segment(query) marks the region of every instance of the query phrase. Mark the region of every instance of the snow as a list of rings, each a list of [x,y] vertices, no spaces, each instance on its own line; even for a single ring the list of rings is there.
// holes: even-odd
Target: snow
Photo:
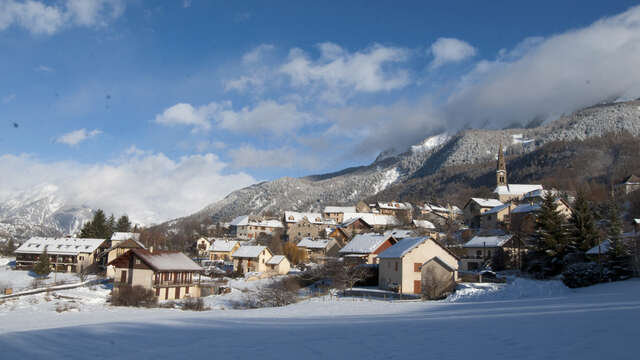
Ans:
[[[503,203],[496,199],[475,198],[471,198],[472,201],[476,202],[479,206],[484,207],[489,207],[493,208],[494,207],[503,205]]]
[[[378,202],[377,205],[380,209],[401,210],[410,210],[412,209],[412,205],[410,203],[392,202]]]
[[[521,204],[515,207],[511,212],[512,214],[515,213],[524,213],[535,212],[539,211],[541,207],[540,206],[539,204],[528,204],[524,203],[526,204]]]
[[[540,281],[525,279],[512,279],[506,284],[464,284],[448,299],[436,302],[372,300],[368,299],[325,297],[311,298],[286,307],[248,310],[232,310],[233,300],[241,299],[245,291],[273,280],[263,280],[247,283],[240,280],[231,280],[232,293],[203,299],[212,311],[192,312],[170,309],[136,309],[105,306],[106,287],[84,288],[30,296],[5,302],[0,307],[0,346],[2,354],[18,359],[35,359],[51,357],[81,359],[94,352],[99,357],[127,359],[199,358],[215,356],[226,359],[250,358],[258,354],[265,359],[297,358],[310,359],[343,358],[398,359],[426,357],[446,360],[472,358],[497,360],[510,359],[634,359],[637,325],[640,321],[640,281],[635,279],[623,282],[603,284],[581,289],[568,289],[558,281]],[[74,310],[57,313],[54,308],[66,304],[76,306]]]
[[[402,258],[406,254],[415,248],[429,239],[428,237],[418,237],[414,238],[409,238],[403,239],[397,243],[387,249],[378,255],[378,258]]]
[[[512,137],[512,143],[515,144],[527,144],[531,143],[535,141],[535,139],[533,139],[525,138],[523,134],[513,134]]]
[[[500,247],[502,246],[511,239],[513,235],[504,235],[502,236],[474,236],[473,238],[462,246],[466,248],[487,247]]]
[[[32,237],[20,246],[15,253],[39,254],[43,253],[45,247],[49,255],[77,255],[80,253],[93,253],[101,244],[105,242],[105,239],[75,238],[59,238],[37,237]]]
[[[291,211],[285,211],[284,214],[285,221],[288,223],[297,223],[306,218],[310,223],[317,224],[335,224],[335,221],[331,219],[324,219],[321,213],[316,213],[297,212]]]
[[[132,252],[153,269],[156,271],[201,271],[204,269],[197,264],[183,253],[181,252],[156,252],[152,253],[143,249],[131,249],[130,251]]]
[[[342,248],[338,253],[345,254],[368,254],[372,253],[379,247],[381,246],[388,237],[379,234],[371,233],[365,234],[359,234],[353,237],[353,239]]]
[[[413,220],[414,225],[417,227],[427,229],[434,229],[436,228],[434,224],[431,222],[427,220]]]
[[[233,250],[233,248],[240,242],[233,240],[217,239],[213,241],[213,242],[209,248],[208,251],[217,252],[229,252]]]
[[[282,255],[273,255],[267,262],[267,264],[272,265],[277,265],[281,263],[286,257]]]
[[[411,152],[416,153],[427,152],[443,144],[448,141],[451,137],[447,133],[443,133],[437,135],[426,138],[421,144],[411,146]]]
[[[297,247],[303,248],[314,249],[325,249],[329,244],[332,240],[330,239],[313,239],[306,237],[301,240],[297,245]]]
[[[533,184],[508,184],[507,186],[503,185],[497,186],[494,192],[500,195],[523,195],[530,192],[537,190],[541,190],[543,185]]]
[[[354,206],[327,206],[323,209],[325,214],[336,213],[352,213],[356,212],[356,207]]]
[[[370,213],[357,213],[346,213],[343,215],[344,219],[343,225],[344,224],[351,222],[358,218],[362,219],[368,224],[372,226],[380,226],[399,225],[399,222],[395,216],[391,215],[386,215]]]
[[[256,258],[267,248],[264,246],[246,245],[238,248],[232,255],[232,257],[237,258],[243,257],[244,258]]]
[[[392,229],[384,232],[383,236],[388,237],[392,236],[396,239],[401,239],[413,237],[415,236],[413,230],[401,229]]]
[[[373,194],[378,193],[384,190],[389,186],[396,182],[400,176],[400,173],[397,168],[393,168],[388,170],[383,173],[383,177],[379,183],[374,185],[374,189]]]
[[[11,270],[7,264],[9,259],[5,258],[0,259],[0,287],[12,288],[14,293],[31,288],[36,277],[36,275],[29,271],[23,270]],[[40,287],[44,287],[52,285],[55,283],[66,283],[81,282],[75,273],[51,273],[47,278],[40,281]]]
[[[505,204],[497,206],[496,206],[482,214],[483,215],[487,215],[497,213],[510,206],[510,204]]]
[[[132,239],[138,241],[140,237],[140,233],[126,232],[114,232],[112,235],[111,240],[114,241],[122,241]]]

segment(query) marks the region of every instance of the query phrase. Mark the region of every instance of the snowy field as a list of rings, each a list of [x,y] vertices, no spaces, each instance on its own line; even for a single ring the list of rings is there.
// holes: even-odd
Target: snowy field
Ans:
[[[402,359],[418,357],[440,359],[628,359],[636,357],[633,344],[640,321],[640,280],[594,286],[590,288],[570,290],[557,281],[544,282],[525,279],[516,279],[507,284],[466,284],[447,300],[435,302],[393,302],[345,298],[339,299],[327,297],[310,299],[287,307],[249,310],[232,310],[230,304],[241,296],[243,287],[256,287],[260,282],[233,281],[233,293],[204,299],[213,310],[204,312],[191,312],[173,309],[134,309],[110,307],[104,303],[109,289],[103,286],[60,291],[5,301],[0,307],[0,349],[6,358],[33,359],[47,358],[54,354],[58,358],[180,359],[195,358],[243,359],[247,358],[276,359],[324,359],[335,358]],[[65,304],[73,306],[62,313],[55,310]]]
[[[0,257],[0,287],[5,287],[12,288],[14,292],[16,292],[30,288],[34,285],[33,283],[36,276],[32,272],[23,270],[16,270],[14,271],[9,268],[9,263],[14,261],[14,258],[4,258]],[[73,283],[81,281],[74,273],[51,273],[47,278],[40,280],[40,283],[38,287],[45,287],[49,285],[52,285],[57,282]]]

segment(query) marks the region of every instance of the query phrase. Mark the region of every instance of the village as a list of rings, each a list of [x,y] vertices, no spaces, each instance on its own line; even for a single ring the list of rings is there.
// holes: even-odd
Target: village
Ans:
[[[361,201],[351,206],[327,206],[319,213],[287,211],[273,218],[249,214],[237,217],[224,226],[225,236],[196,238],[189,252],[172,251],[143,244],[137,232],[114,232],[109,239],[70,237],[57,238],[33,237],[15,249],[14,271],[36,272],[50,278],[54,274],[77,274],[82,282],[89,278],[110,284],[112,304],[138,306],[221,295],[231,291],[229,284],[237,279],[247,282],[270,280],[262,293],[255,293],[261,300],[259,306],[280,306],[295,303],[304,287],[319,295],[325,295],[331,288],[341,290],[340,295],[396,299],[440,300],[452,295],[462,283],[503,283],[515,277],[557,278],[559,271],[542,267],[536,272],[530,271],[533,261],[528,256],[541,250],[540,232],[548,231],[540,218],[545,206],[562,222],[567,223],[576,218],[576,197],[557,189],[545,189],[539,184],[510,184],[504,155],[501,145],[497,155],[495,196],[491,198],[470,198],[463,207],[429,203],[415,204],[393,201],[367,204]],[[581,243],[580,265],[601,266],[596,280],[584,282],[583,273],[593,273],[593,268],[578,272],[569,265],[562,269],[566,286],[574,287],[625,279],[637,274],[640,219],[635,219],[626,226],[620,223],[617,238],[628,262],[622,273],[611,275],[605,264],[617,245],[613,245],[612,237],[591,243]],[[621,197],[640,188],[640,179],[632,175],[616,188]],[[10,299],[20,296],[22,290],[3,283],[2,298]],[[258,306],[254,300],[246,300],[246,307]],[[121,296],[142,298],[135,301],[127,298],[118,300]],[[30,294],[39,289],[35,286],[25,293]],[[287,278],[296,278],[294,287]],[[564,251],[564,257],[577,255]],[[543,241],[554,238],[550,233]],[[317,292],[321,283],[324,291]]]

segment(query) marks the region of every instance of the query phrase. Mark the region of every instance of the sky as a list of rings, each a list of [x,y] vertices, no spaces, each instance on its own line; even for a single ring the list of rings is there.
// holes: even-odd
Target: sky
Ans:
[[[468,128],[501,128],[526,124],[535,119],[549,119],[602,101],[640,97],[640,10],[633,1],[441,2],[409,1],[246,1],[0,0],[0,173],[0,201],[34,189],[52,189],[68,203],[106,208],[107,212],[127,213],[139,222],[156,222],[189,214],[239,188],[283,176],[302,176],[370,163],[382,150],[402,151],[431,135]]]

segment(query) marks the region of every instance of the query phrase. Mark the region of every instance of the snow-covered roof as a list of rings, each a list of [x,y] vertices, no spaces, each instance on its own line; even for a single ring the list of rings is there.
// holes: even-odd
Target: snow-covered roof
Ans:
[[[536,212],[540,210],[540,205],[538,204],[528,204],[524,203],[526,204],[521,204],[515,207],[511,212],[512,214],[517,213],[523,213]]]
[[[401,240],[378,255],[378,258],[400,258],[421,244],[429,240],[429,237],[416,237],[414,238],[406,238]]]
[[[508,184],[506,185],[500,185],[495,188],[494,193],[501,195],[511,195],[520,196],[533,191],[543,189],[542,185],[536,184]]]
[[[611,245],[610,244],[609,240],[608,239],[603,241],[598,245],[590,249],[586,252],[587,255],[591,255],[606,254],[609,250]]]
[[[471,198],[470,201],[476,202],[479,206],[492,208],[498,206],[502,205],[504,204],[500,201],[496,199],[476,198]]]
[[[353,213],[344,213],[344,220],[343,226],[351,220],[352,221],[356,218],[360,218],[370,225],[375,226],[390,226],[399,225],[400,223],[395,216],[391,215],[386,215],[370,213],[360,213],[357,212]]]
[[[392,236],[397,239],[401,239],[408,238],[416,236],[415,235],[412,230],[402,229],[392,229],[384,232],[384,236],[387,237]]]
[[[297,247],[303,248],[314,249],[325,249],[333,239],[313,239],[306,237],[307,238],[303,238],[299,243],[298,241]]]
[[[200,271],[204,269],[184,254],[176,251],[167,252],[161,251],[153,253],[143,249],[132,249],[131,251],[155,271]]]
[[[473,238],[462,246],[466,248],[489,247],[501,247],[511,239],[514,235],[504,235],[500,236],[474,236]]]
[[[119,241],[131,239],[135,240],[139,240],[140,236],[140,234],[139,233],[127,232],[114,232],[111,237],[112,242],[113,241]]]
[[[282,228],[283,226],[281,221],[277,220],[255,220],[251,219],[248,215],[244,215],[235,218],[230,224],[232,226],[259,226],[277,228]]]
[[[267,262],[267,264],[272,265],[277,265],[281,263],[286,257],[283,255],[273,255]]]
[[[345,254],[351,253],[364,254],[368,254],[372,253],[382,245],[388,237],[386,237],[383,235],[372,233],[365,234],[359,234],[355,236],[351,241],[342,248],[339,252]]]
[[[256,258],[266,249],[268,249],[264,246],[250,245],[246,245],[238,248],[232,255],[232,257],[237,257],[237,258],[241,257],[246,258]]]
[[[332,213],[352,213],[356,212],[356,207],[354,206],[326,206],[323,211],[325,214]]]
[[[505,204],[497,206],[496,206],[482,214],[483,215],[493,214],[498,213],[503,210],[509,207],[511,205],[509,204]]]
[[[239,242],[235,240],[217,239],[215,239],[211,244],[208,250],[208,251],[215,252],[229,252],[233,250],[233,249]]]
[[[393,201],[391,202],[377,202],[377,207],[381,209],[403,210],[408,210],[412,209],[412,205],[410,203],[404,202],[397,202]]]
[[[285,211],[284,214],[285,221],[288,223],[296,223],[302,220],[306,217],[309,222],[315,224],[321,224],[336,223],[332,220],[325,220],[322,215],[323,214],[317,213],[296,212],[292,211]]]
[[[413,224],[417,227],[419,228],[430,229],[434,229],[436,228],[434,224],[431,222],[427,220],[413,220]]]
[[[105,241],[105,239],[79,238],[32,237],[20,246],[16,251],[16,253],[20,253],[41,254],[44,250],[46,248],[48,254],[59,255],[76,255],[80,253],[91,253],[98,249]]]
[[[248,225],[249,217],[248,215],[242,215],[233,219],[230,223],[231,226],[241,226]]]
[[[548,195],[547,194],[551,193],[552,195],[557,196],[559,191],[555,190],[546,190],[541,188],[526,193],[523,197],[523,201],[524,199],[539,198],[543,198]]]
[[[447,207],[441,206],[434,204],[429,203],[425,203],[423,206],[419,206],[420,209],[424,211],[442,213],[449,213],[450,211],[456,214],[461,214],[462,210],[458,207],[454,205],[449,208],[447,205]]]

